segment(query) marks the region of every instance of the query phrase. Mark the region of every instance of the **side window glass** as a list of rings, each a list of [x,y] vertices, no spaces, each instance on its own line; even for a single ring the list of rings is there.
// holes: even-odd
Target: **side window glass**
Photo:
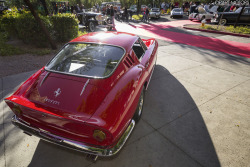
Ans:
[[[142,56],[143,56],[145,52],[142,46],[141,45],[139,38],[134,44],[133,47],[133,49],[138,59],[140,60]]]

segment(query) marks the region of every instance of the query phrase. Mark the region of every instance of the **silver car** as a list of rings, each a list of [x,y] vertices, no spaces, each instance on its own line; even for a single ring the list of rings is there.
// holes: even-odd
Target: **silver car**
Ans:
[[[176,8],[172,9],[172,10],[170,14],[170,18],[179,17],[183,18],[181,17],[183,17],[183,12],[182,8]]]
[[[151,18],[155,18],[159,19],[161,14],[160,12],[160,8],[153,8],[150,10],[149,17]]]

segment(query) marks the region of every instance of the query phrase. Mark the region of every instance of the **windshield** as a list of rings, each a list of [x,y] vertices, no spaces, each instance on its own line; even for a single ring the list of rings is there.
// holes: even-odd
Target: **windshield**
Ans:
[[[130,6],[131,10],[132,8],[136,8],[138,6],[136,5],[132,5]]]
[[[242,8],[243,7],[239,7],[235,12],[236,13],[240,13],[240,12]]]
[[[160,11],[159,8],[152,8],[152,11],[155,12],[159,12]]]
[[[46,66],[46,70],[65,73],[76,75],[91,77],[98,78],[104,78],[110,75],[114,71],[120,60],[124,54],[124,50],[119,47],[100,44],[73,43],[70,43],[65,46]]]
[[[181,9],[173,9],[175,13],[176,12],[181,12]]]

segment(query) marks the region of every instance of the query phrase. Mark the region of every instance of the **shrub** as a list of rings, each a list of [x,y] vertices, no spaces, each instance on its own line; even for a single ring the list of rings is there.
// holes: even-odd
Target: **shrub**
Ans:
[[[49,45],[48,41],[40,26],[35,19],[31,13],[27,11],[20,13],[18,11],[15,7],[11,12],[6,12],[0,20],[1,25],[0,27],[0,31],[6,31],[11,37],[15,37],[21,39],[24,43],[29,44],[33,44],[39,47],[44,47]],[[59,15],[47,16],[40,16],[40,18],[49,32],[52,38],[53,39],[58,42],[63,42],[68,41],[78,36],[78,21],[74,15],[68,14],[57,14]]]
[[[143,16],[144,15],[134,15],[131,17],[135,20],[141,20]]]
[[[40,26],[35,19],[31,14],[32,13],[27,13],[20,15],[16,21],[15,27],[17,28],[18,36],[19,39],[23,40],[24,43],[29,44],[33,44],[39,47],[43,47],[48,46],[48,44],[47,39]],[[52,26],[50,22],[48,17],[44,16],[40,16],[40,18],[51,35],[53,35]]]
[[[235,28],[233,28],[235,27],[231,25],[227,27],[226,26],[226,30],[227,30],[234,33],[246,34],[250,34],[250,28],[248,28],[248,26],[243,27],[245,26],[239,26]]]
[[[67,13],[65,14],[60,14],[54,15],[50,17],[50,20],[52,24],[53,30],[55,33],[55,37],[56,41],[63,42],[67,41],[74,38],[78,35],[78,21],[75,17],[74,15]]]
[[[217,27],[208,25],[204,25],[206,26],[202,27],[203,29],[214,30],[218,30]]]
[[[169,8],[166,13],[169,14],[170,14],[171,10]]]
[[[5,31],[8,32],[9,35],[13,37],[16,37],[17,35],[17,30],[15,26],[16,21],[17,19],[20,15],[20,14],[17,9],[18,8],[12,8],[10,12],[9,10],[4,11],[4,14],[1,19],[1,26],[0,28]]]

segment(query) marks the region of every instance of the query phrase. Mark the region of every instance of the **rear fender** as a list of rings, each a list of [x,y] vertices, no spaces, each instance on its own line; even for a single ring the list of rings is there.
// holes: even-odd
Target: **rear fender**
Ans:
[[[44,70],[44,67],[43,67],[34,74],[27,79],[14,93],[13,95],[17,95],[21,96],[25,94],[30,87],[35,83],[40,76]]]
[[[89,124],[98,124],[101,128],[106,129],[112,134],[114,142],[118,140],[122,134],[129,124],[131,119],[133,116],[139,100],[140,93],[143,88],[143,84],[144,84],[143,80],[139,76],[140,73],[142,73],[142,69],[135,66],[128,71],[122,77],[111,90],[107,95],[103,102],[92,117],[86,122]]]

